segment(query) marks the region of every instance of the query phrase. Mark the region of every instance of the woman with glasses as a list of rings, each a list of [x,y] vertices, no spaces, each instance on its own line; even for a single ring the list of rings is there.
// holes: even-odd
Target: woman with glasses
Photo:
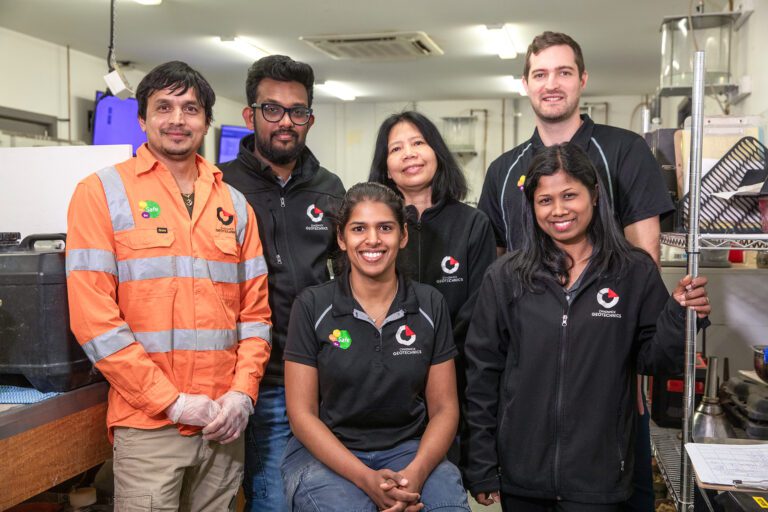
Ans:
[[[436,127],[426,116],[414,111],[407,111],[389,116],[379,128],[369,180],[385,184],[405,200],[409,230],[409,241],[402,253],[402,266],[414,280],[433,286],[444,295],[449,308],[455,342],[459,352],[456,363],[460,404],[465,386],[464,341],[473,309],[475,297],[485,271],[495,258],[495,243],[490,222],[484,213],[462,202],[467,193],[467,183],[462,171]],[[452,448],[450,459],[463,467],[463,458],[458,454],[461,443]]]
[[[285,492],[291,510],[312,512],[345,510],[358,511],[413,511],[470,512],[458,469],[444,458],[456,431],[458,416],[453,345],[448,311],[442,296],[431,287],[411,281],[396,269],[397,253],[408,243],[402,200],[387,187],[374,183],[361,183],[348,190],[338,216],[337,235],[346,269],[333,281],[307,289],[294,301],[285,353],[285,376],[288,415],[294,434],[285,450],[282,467]]]

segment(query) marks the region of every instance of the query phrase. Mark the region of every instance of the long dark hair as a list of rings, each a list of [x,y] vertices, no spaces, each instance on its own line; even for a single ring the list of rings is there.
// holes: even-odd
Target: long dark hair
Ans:
[[[520,250],[510,258],[511,270],[516,276],[522,288],[532,291],[537,291],[536,281],[543,276],[555,277],[559,282],[568,282],[569,271],[575,262],[555,244],[551,237],[543,232],[536,221],[533,204],[535,192],[541,178],[562,171],[583,184],[597,201],[590,224],[587,228],[587,236],[593,247],[591,266],[603,275],[610,269],[622,273],[628,267],[632,247],[625,239],[614,218],[607,191],[586,153],[575,144],[565,143],[544,148],[536,154],[527,173],[523,189],[525,200],[522,206],[522,222],[523,238]]]
[[[344,230],[349,221],[352,212],[357,205],[365,201],[378,202],[384,204],[391,210],[402,233],[405,233],[406,215],[403,199],[391,189],[379,183],[369,182],[362,182],[351,187],[346,193],[338,211],[330,216],[338,235],[343,238]],[[344,251],[339,250],[334,260],[334,272],[338,275],[349,271],[349,263],[347,255]]]
[[[466,197],[468,190],[466,179],[459,165],[443,139],[434,123],[425,116],[415,111],[404,111],[390,116],[382,123],[379,129],[375,146],[374,155],[369,176],[369,181],[384,184],[398,194],[402,195],[394,182],[388,176],[387,160],[388,154],[388,138],[393,127],[401,122],[407,122],[412,124],[419,130],[425,141],[435,153],[437,163],[437,167],[432,184],[432,200],[433,204],[449,198],[460,201]]]

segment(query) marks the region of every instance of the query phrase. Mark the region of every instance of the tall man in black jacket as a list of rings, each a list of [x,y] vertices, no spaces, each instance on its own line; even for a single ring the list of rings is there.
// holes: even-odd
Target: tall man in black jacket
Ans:
[[[499,253],[520,248],[520,212],[523,199],[522,186],[533,156],[540,148],[570,141],[586,151],[607,189],[616,218],[626,238],[630,243],[647,251],[658,266],[660,254],[660,217],[674,210],[657,163],[644,140],[637,134],[620,128],[596,124],[586,115],[579,115],[579,101],[588,79],[581,47],[574,39],[564,33],[544,32],[534,38],[528,49],[523,74],[523,83],[534,111],[536,128],[531,138],[492,162],[487,173],[478,207],[487,214],[493,226]],[[635,493],[626,506],[626,510],[648,512],[653,511],[654,501],[650,459],[649,418],[643,404],[639,403],[643,410],[638,420],[639,431],[635,472]]]
[[[269,274],[269,301],[272,312],[272,352],[255,408],[246,431],[245,489],[247,511],[288,511],[282,489],[280,460],[290,432],[285,406],[282,359],[292,301],[305,288],[329,280],[328,260],[335,247],[335,233],[327,213],[338,208],[345,192],[341,180],[322,166],[305,144],[306,135],[315,120],[311,110],[314,78],[311,66],[284,56],[274,55],[257,60],[249,69],[246,85],[247,106],[242,110],[245,124],[255,132],[242,140],[237,160],[220,165],[225,180],[242,192],[255,211]]]

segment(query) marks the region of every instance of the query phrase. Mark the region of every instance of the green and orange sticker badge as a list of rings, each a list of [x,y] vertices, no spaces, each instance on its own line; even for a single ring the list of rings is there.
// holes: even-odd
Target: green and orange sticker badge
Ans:
[[[347,330],[342,330],[336,329],[329,335],[329,339],[333,345],[342,349],[345,350],[349,348],[352,342],[350,334]]]

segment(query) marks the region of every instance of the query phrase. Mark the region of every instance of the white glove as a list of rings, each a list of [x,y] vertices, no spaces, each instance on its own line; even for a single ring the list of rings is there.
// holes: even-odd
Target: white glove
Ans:
[[[181,393],[175,402],[165,410],[168,417],[173,423],[198,426],[205,426],[212,422],[220,413],[221,407],[219,403],[215,402],[205,395]]]
[[[215,420],[208,425],[203,430],[203,439],[217,441],[222,444],[226,444],[235,440],[241,435],[247,425],[249,416],[253,413],[253,405],[250,397],[243,392],[235,391],[229,391],[215,401],[221,406],[221,410]]]

